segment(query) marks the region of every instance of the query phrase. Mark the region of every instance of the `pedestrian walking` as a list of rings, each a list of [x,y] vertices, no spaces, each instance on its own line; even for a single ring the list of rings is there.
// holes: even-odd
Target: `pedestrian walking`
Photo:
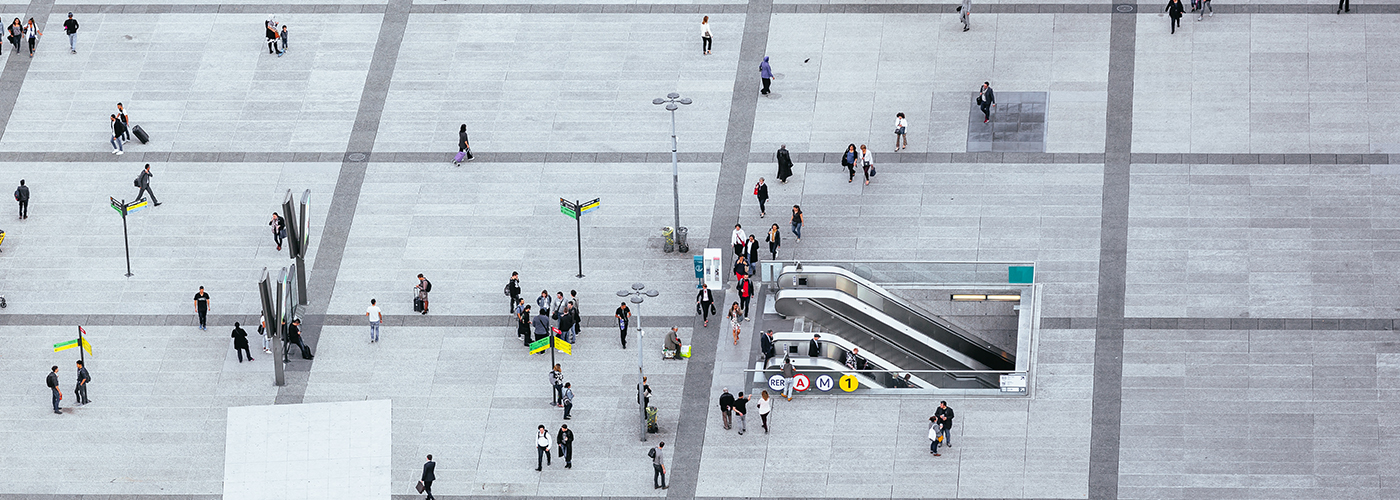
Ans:
[[[552,404],[556,407],[562,407],[563,391],[563,386],[564,382],[562,376],[562,369],[560,364],[555,364],[549,373],[549,381],[552,387]]]
[[[754,293],[754,289],[751,281],[748,276],[744,276],[739,281],[736,286],[739,296],[739,304],[742,309],[744,321],[749,321],[749,307],[751,299]]]
[[[792,209],[791,224],[792,230],[796,237],[797,242],[801,242],[801,231],[804,221],[803,214],[799,205],[793,205]]]
[[[702,49],[702,55],[711,55],[712,39],[712,32],[708,20],[708,16],[704,16],[701,25]]]
[[[235,322],[235,326],[231,333],[234,348],[238,356],[239,362],[242,363],[245,353],[249,362],[254,361],[250,351],[246,332],[240,326],[240,322]]]
[[[1209,12],[1209,16],[1213,18],[1213,8],[1211,5],[1211,0],[1198,0],[1198,9],[1199,13],[1197,21],[1202,21],[1206,15],[1207,9]]]
[[[539,314],[548,316],[551,312],[551,309],[554,305],[552,297],[549,294],[547,290],[542,290],[541,295],[536,299]]]
[[[123,140],[130,143],[131,139],[130,131],[132,126],[130,122],[129,116],[125,111],[122,103],[118,102],[117,105],[117,111],[116,115],[118,119],[122,124],[124,128],[123,135]]]
[[[36,26],[34,18],[30,18],[27,23],[24,30],[25,35],[28,40],[29,55],[32,59],[36,48],[38,37],[44,35]]]
[[[853,182],[855,171],[855,166],[859,160],[859,154],[856,148],[856,145],[852,143],[848,145],[848,147],[842,156],[842,165],[848,169],[848,183]]]
[[[559,447],[559,456],[565,459],[565,469],[571,469],[572,455],[572,446],[574,438],[573,432],[568,428],[567,424],[562,424],[556,435],[556,440]]]
[[[727,314],[727,318],[729,319],[734,345],[738,345],[738,342],[741,331],[741,325],[743,320],[742,316],[743,314],[738,302],[734,302]]]
[[[619,307],[615,310],[615,318],[617,319],[620,332],[620,337],[622,348],[626,350],[626,342],[628,325],[631,315],[630,310],[625,302],[621,302]]]
[[[766,236],[766,241],[773,261],[777,259],[777,252],[781,245],[780,227],[775,223],[771,225],[771,226]]]
[[[785,144],[780,146],[775,156],[777,160],[778,166],[777,177],[781,183],[786,183],[788,178],[793,177],[793,163]]]
[[[1340,15],[1345,9],[1345,12],[1350,12],[1349,3],[1350,5],[1350,0],[1339,0],[1338,9],[1337,14]]]
[[[571,389],[571,383],[566,382],[563,387],[562,400],[564,413],[562,418],[565,420],[571,419],[571,411],[573,406],[572,402],[574,395]]]
[[[1180,20],[1184,12],[1184,7],[1179,0],[1169,0],[1164,11],[1168,14],[1171,30],[1171,34],[1174,34],[1176,29],[1180,26]]]
[[[761,398],[755,402],[757,406],[757,410],[761,418],[763,430],[765,434],[769,432],[768,423],[768,417],[771,412],[772,405],[772,401],[767,390],[763,390],[761,393]]]
[[[795,384],[796,371],[791,362],[790,358],[785,357],[781,373],[785,379],[784,394],[787,400],[791,402],[793,389]]]
[[[150,187],[150,180],[153,176],[149,162],[138,175],[134,183],[138,189],[138,194],[135,200],[140,200],[143,193],[149,195],[154,206],[161,206]],[[114,137],[114,144],[119,139]]]
[[[85,405],[90,403],[87,391],[88,384],[91,380],[90,374],[84,365],[84,361],[76,360],[77,376],[77,380],[74,393],[75,395],[75,403],[81,405]]]
[[[74,18],[71,11],[63,25],[66,33],[70,40],[70,50],[72,54],[76,54],[76,37],[79,27],[79,23]]]
[[[995,98],[993,89],[990,86],[989,82],[985,81],[979,92],[976,102],[980,107],[984,114],[984,123],[989,122],[990,118],[991,108],[995,106]],[[1178,2],[1179,6],[1179,0],[1172,0]]]
[[[377,305],[377,300],[372,298],[369,305],[366,310],[366,316],[369,322],[370,332],[370,343],[376,343],[379,339],[380,328],[383,320],[382,315],[382,310]]]
[[[747,240],[747,236],[740,224],[736,224],[731,236],[731,243],[733,251],[736,256],[740,256],[744,255],[744,248]]]
[[[119,155],[124,154],[123,145],[123,135],[127,133],[127,130],[124,124],[122,124],[115,114],[109,116],[111,118],[113,134],[110,141],[114,149],[112,154]]]
[[[763,333],[761,337],[761,351],[765,365],[767,361],[775,356],[775,343],[773,337],[773,330],[770,329]]]
[[[421,314],[426,315],[429,310],[429,303],[428,296],[432,286],[430,282],[421,273],[417,275],[418,282],[415,286],[415,290],[417,290],[418,299],[421,299]]]
[[[766,95],[770,94],[771,80],[774,78],[768,56],[764,56],[763,60],[759,66],[760,76],[762,80],[762,85],[761,94]]]
[[[504,289],[504,294],[509,297],[509,306],[513,312],[520,301],[520,297],[522,290],[520,286],[518,272],[512,272],[510,279]]]
[[[963,25],[963,31],[965,32],[970,30],[970,12],[971,0],[962,0],[961,5],[956,9],[960,14],[960,19]]]
[[[938,452],[938,447],[942,438],[939,431],[940,427],[938,419],[936,416],[932,416],[928,418],[930,422],[927,435],[930,442],[930,453],[934,456],[942,456]]]
[[[199,321],[199,328],[202,330],[206,330],[206,324],[207,314],[210,303],[210,297],[205,291],[204,287],[201,286],[195,295],[193,300],[194,300]]]
[[[719,399],[719,404],[723,426],[725,430],[731,429],[732,415],[732,411],[735,398],[726,387],[722,389],[722,393]]]
[[[7,27],[7,38],[13,46],[15,55],[19,53],[22,40],[23,30],[23,26],[19,18],[14,18],[13,22]]]
[[[59,388],[58,370],[58,366],[54,365],[51,369],[51,373],[47,377],[46,384],[51,390],[53,412],[56,414],[61,414],[60,407],[60,402],[62,398],[62,394]]]
[[[305,343],[300,333],[300,319],[294,319],[287,328],[284,349],[284,362],[288,360],[287,355],[291,346],[296,345],[299,349],[303,360],[310,360],[314,359],[313,353]]]
[[[469,138],[466,129],[466,124],[461,124],[459,131],[459,152],[454,159],[454,165],[459,166],[464,159],[468,161],[474,160],[474,156],[472,155],[469,143]]]
[[[697,314],[701,314],[703,318],[704,326],[708,327],[708,317],[713,314],[717,313],[714,303],[713,295],[707,284],[702,283],[702,288],[697,292],[696,301]]]
[[[747,404],[750,398],[741,391],[734,400],[733,407],[734,416],[738,424],[739,429],[738,434],[743,435],[746,431],[746,424]]]
[[[907,138],[906,134],[907,130],[907,121],[904,113],[900,112],[896,115],[895,126],[895,150],[896,152],[902,149],[907,149]],[[903,145],[901,147],[901,140],[903,141]]]
[[[766,217],[766,202],[769,198],[769,191],[767,186],[765,183],[764,178],[760,177],[754,189],[754,194],[758,200],[760,207],[760,218]]]
[[[652,461],[654,472],[653,483],[654,481],[654,489],[667,489],[666,480],[666,469],[664,463],[664,442],[659,442],[657,447],[650,450],[648,454]]]
[[[434,500],[431,490],[432,483],[436,480],[435,473],[435,462],[432,455],[428,454],[425,461],[422,474],[420,478],[422,485],[422,491],[427,494],[427,500]]]
[[[645,407],[649,407],[649,399],[652,393],[651,389],[647,383],[648,377],[643,376],[639,392],[639,396],[643,399],[639,401]]]
[[[542,424],[538,426],[536,442],[537,448],[537,466],[536,471],[542,471],[542,465],[551,465],[550,449],[551,441],[548,431]]]
[[[749,267],[747,254],[747,250],[744,250],[737,258],[732,269],[735,275],[735,279],[736,281],[749,273]],[[747,243],[743,246],[747,249]]]
[[[946,401],[940,401],[938,409],[935,412],[935,417],[938,417],[940,425],[939,428],[940,434],[943,438],[943,447],[952,448],[951,443],[951,434],[952,422],[955,416],[953,409],[947,406]]]
[[[282,248],[283,241],[286,237],[286,230],[285,219],[281,217],[278,213],[273,212],[271,221],[269,223],[276,246],[276,250],[280,251]]]
[[[25,184],[25,180],[21,179],[17,188],[14,194],[15,198],[19,205],[19,219],[27,219],[27,208],[30,198],[30,190]]]
[[[875,174],[875,167],[873,157],[873,151],[868,150],[865,144],[860,145],[861,159],[861,164],[864,175],[864,184],[869,186],[870,178]]]
[[[748,269],[747,276],[753,276],[757,274],[760,256],[760,247],[755,235],[751,233],[748,237],[747,244]]]

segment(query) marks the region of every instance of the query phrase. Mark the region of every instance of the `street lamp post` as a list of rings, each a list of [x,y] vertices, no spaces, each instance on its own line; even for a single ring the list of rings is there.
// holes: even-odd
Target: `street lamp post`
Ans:
[[[642,338],[644,334],[641,322],[640,304],[644,302],[645,297],[657,297],[660,293],[656,290],[645,290],[646,286],[641,283],[634,283],[629,290],[620,290],[615,293],[620,297],[630,297],[629,301],[638,306],[637,319],[637,338],[636,342],[638,354],[638,377],[637,381],[638,393],[638,399],[640,410],[640,424],[639,441],[646,441],[647,428],[646,407],[646,399],[643,392],[643,368],[644,360],[643,355]]]
[[[674,222],[674,233],[681,252],[688,252],[688,246],[679,238],[682,231],[679,221],[678,171],[677,144],[677,138],[675,120],[675,111],[680,108],[676,104],[688,105],[694,102],[689,98],[683,98],[677,93],[668,93],[665,99],[657,98],[652,101],[656,105],[666,104],[665,109],[671,112],[673,180]]]

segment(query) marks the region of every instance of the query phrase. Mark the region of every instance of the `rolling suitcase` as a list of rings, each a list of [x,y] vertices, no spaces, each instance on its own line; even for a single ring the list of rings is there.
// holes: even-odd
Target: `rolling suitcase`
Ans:
[[[138,124],[132,128],[132,132],[141,143],[144,144],[148,143],[149,137],[145,131]]]
[[[424,307],[424,303],[421,297],[415,296],[413,300],[414,308],[414,312],[422,312]]]

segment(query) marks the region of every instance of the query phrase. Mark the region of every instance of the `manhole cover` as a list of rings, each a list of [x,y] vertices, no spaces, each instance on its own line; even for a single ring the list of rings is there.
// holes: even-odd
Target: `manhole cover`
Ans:
[[[351,153],[348,157],[349,161],[357,162],[366,161],[367,155],[363,153]]]
[[[1134,11],[1135,7],[1131,5],[1124,4],[1120,4],[1115,7],[1115,11],[1122,13],[1128,13]]]

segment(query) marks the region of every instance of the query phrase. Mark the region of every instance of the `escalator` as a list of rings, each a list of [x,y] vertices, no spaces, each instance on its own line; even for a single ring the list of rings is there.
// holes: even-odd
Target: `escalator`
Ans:
[[[806,266],[800,270],[793,266],[786,266],[778,278],[774,308],[782,315],[808,318],[867,352],[874,354],[905,370],[1012,370],[1016,368],[1015,355],[982,340],[943,320],[920,313],[916,308],[848,270],[832,266]],[[999,388],[999,373],[924,373],[914,372],[915,376],[939,388]]]

